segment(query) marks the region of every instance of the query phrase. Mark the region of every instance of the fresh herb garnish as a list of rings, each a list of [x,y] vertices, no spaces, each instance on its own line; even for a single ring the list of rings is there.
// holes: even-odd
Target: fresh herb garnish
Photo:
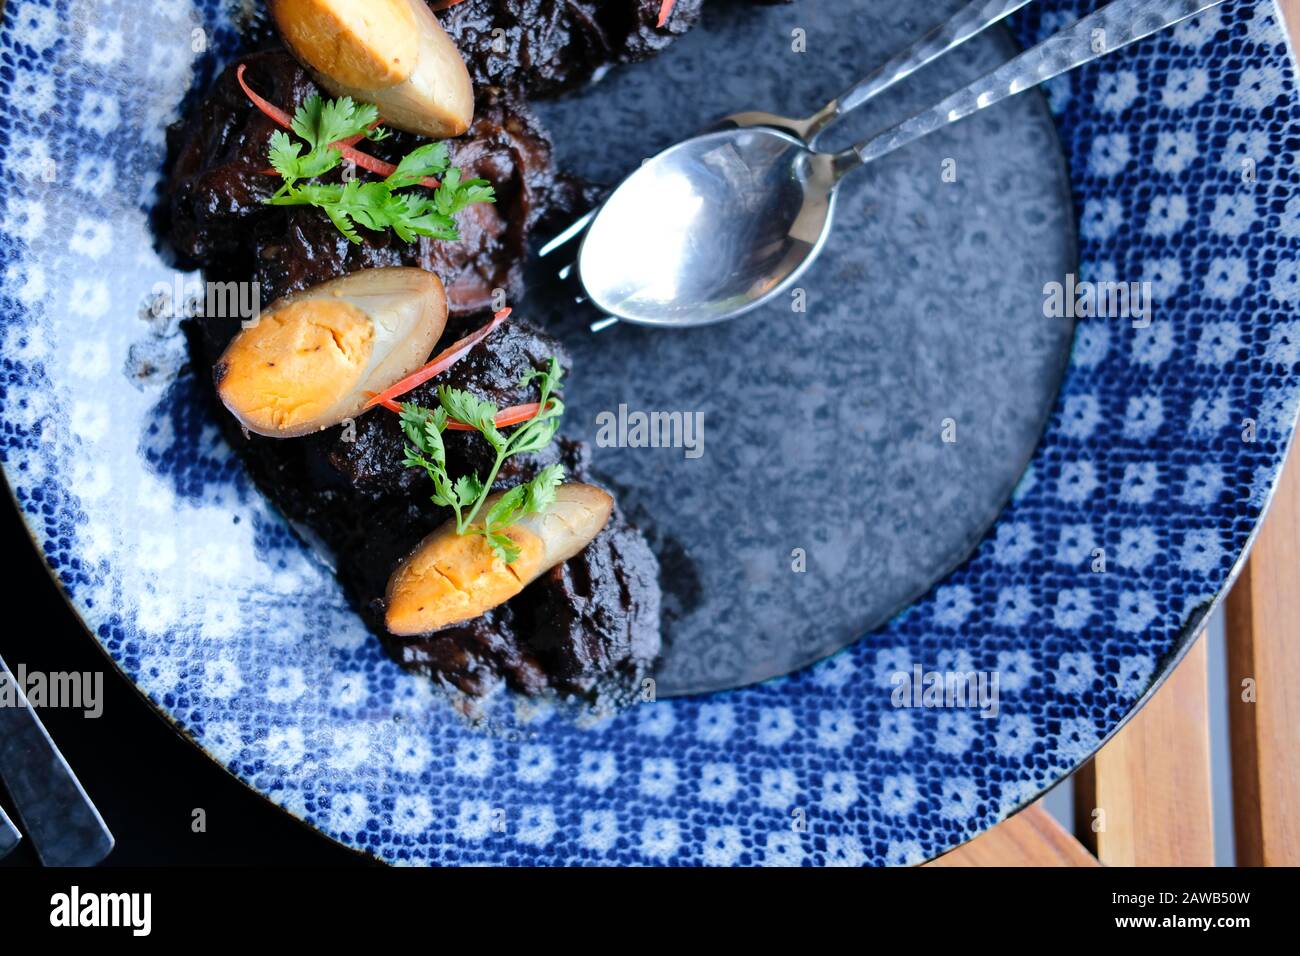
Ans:
[[[342,152],[333,144],[363,136],[373,139],[386,139],[386,132],[377,126],[378,110],[373,104],[357,104],[349,97],[326,101],[318,95],[312,95],[298,108],[291,121],[291,130],[308,144],[309,152],[303,156],[303,144],[294,142],[285,131],[276,131],[271,136],[270,159],[273,167],[285,181],[285,186],[291,189],[298,180],[315,178],[335,168],[343,159]]]
[[[345,160],[339,144],[349,144],[363,137],[373,141],[386,139],[389,133],[378,125],[378,109],[370,104],[356,103],[349,97],[327,101],[314,94],[296,111],[291,123],[292,131],[306,143],[307,152],[284,131],[277,131],[271,136],[270,164],[285,182],[266,203],[281,206],[310,205],[321,209],[350,242],[362,242],[356,226],[379,232],[390,228],[406,243],[421,235],[442,240],[460,239],[454,216],[469,204],[495,201],[494,188],[484,179],[463,180],[459,168],[450,166],[449,151],[445,143],[428,143],[408,153],[384,179],[364,182],[356,179],[336,184],[310,182],[338,167]],[[441,178],[431,192],[422,188]],[[397,192],[418,185],[421,191]]]
[[[524,385],[535,378],[541,380],[537,414],[507,436],[495,425],[498,407],[465,391],[442,386],[437,391],[439,406],[431,410],[409,403],[402,404],[401,426],[410,443],[406,446],[404,465],[425,470],[434,485],[433,503],[453,510],[458,534],[483,534],[496,555],[512,564],[521,554],[505,530],[525,515],[540,512],[553,502],[556,488],[564,477],[560,464],[544,467],[532,480],[509,490],[487,511],[480,523],[475,522],[503,463],[515,455],[541,450],[552,442],[564,411],[563,403],[554,396],[563,375],[559,364],[553,356],[546,370],[528,372],[520,382]],[[485,480],[471,473],[452,480],[447,471],[443,434],[452,420],[472,426],[493,448],[497,457]]]

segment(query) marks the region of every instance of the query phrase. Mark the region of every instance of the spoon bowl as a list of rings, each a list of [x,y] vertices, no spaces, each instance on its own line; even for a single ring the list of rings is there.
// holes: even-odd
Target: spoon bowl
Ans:
[[[787,291],[817,256],[830,232],[838,173],[834,156],[813,152],[798,139],[770,128],[721,130],[684,141],[645,162],[614,191],[589,226],[578,255],[578,268],[586,294],[599,309],[626,322],[655,326],[700,326],[744,314]]]
[[[595,216],[577,257],[578,276],[589,299],[609,316],[637,324],[680,327],[707,324],[741,316],[786,291],[819,255],[831,227],[836,185],[847,171],[866,165],[944,127],[1223,2],[1219,0],[1116,0],[1066,27],[924,111],[836,155],[816,152],[798,137],[764,127],[726,129],[687,140],[653,158],[625,180]],[[975,27],[1008,8],[1005,3],[969,8]],[[754,113],[743,122],[762,120]],[[812,130],[795,127],[802,136]]]

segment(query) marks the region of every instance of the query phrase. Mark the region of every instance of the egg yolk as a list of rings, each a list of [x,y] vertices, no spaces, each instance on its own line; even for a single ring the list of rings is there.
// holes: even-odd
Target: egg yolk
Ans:
[[[439,533],[403,564],[395,574],[387,596],[386,624],[391,633],[402,635],[423,634],[450,624],[474,618],[517,594],[535,574],[544,556],[545,547],[540,537],[526,529],[514,526],[505,531],[520,551],[520,557],[509,566],[494,553],[484,537],[476,534],[458,536],[453,530]]]
[[[218,391],[224,403],[246,426],[260,433],[274,433],[307,424],[355,391],[374,351],[375,328],[369,316],[354,305],[338,300],[303,300],[261,316],[256,324],[238,333],[217,365]]]
[[[408,80],[418,60],[419,31],[415,13],[409,0],[279,0],[275,7],[276,19],[287,42],[310,66],[339,83],[365,90],[386,88]]]

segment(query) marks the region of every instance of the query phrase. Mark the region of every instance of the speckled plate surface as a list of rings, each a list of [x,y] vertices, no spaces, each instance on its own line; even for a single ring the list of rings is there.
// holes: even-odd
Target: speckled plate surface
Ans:
[[[592,315],[567,303],[548,321],[573,357],[565,431],[594,445],[593,468],[647,533],[660,559],[665,593],[664,656],[655,675],[661,695],[725,690],[790,673],[853,643],[918,597],[968,556],[1009,498],[1043,431],[1068,359],[1074,322],[1042,314],[1042,287],[1077,269],[1076,228],[1063,152],[1041,92],[942,131],[844,181],[835,225],[823,255],[789,296],[737,322],[671,332],[621,325],[592,336],[586,326]],[[791,115],[829,101],[869,64],[882,62],[961,2],[934,3],[918,18],[898,16],[892,5],[841,2],[758,8],[751,0],[714,0],[702,25],[653,62],[616,72],[586,92],[539,106],[564,165],[597,182],[617,182],[641,154],[667,148],[687,130],[704,129],[733,103],[761,103]],[[1000,29],[975,39],[846,121],[833,137],[846,142],[917,112],[1014,55],[1015,43]],[[609,447],[612,420],[641,412],[680,413],[697,427],[692,448]],[[749,56],[771,65],[757,75],[743,66]]]
[[[1300,199],[1295,198],[1296,106],[1290,59],[1273,4],[1236,1],[1054,84],[1049,95],[1071,175],[1082,278],[1153,282],[1154,321],[1080,320],[1065,381],[1024,479],[972,557],[906,610],[835,657],[787,677],[726,694],[658,701],[594,724],[506,696],[492,702],[487,728],[468,727],[424,680],[405,675],[383,657],[330,580],[251,487],[195,401],[174,321],[138,315],[153,283],[172,278],[154,252],[147,216],[159,173],[163,131],[189,87],[207,83],[219,52],[235,42],[227,13],[215,5],[9,1],[0,30],[0,233],[3,364],[0,450],[9,484],[50,566],[89,628],[124,673],[183,731],[250,786],[346,845],[401,863],[885,864],[919,862],[978,834],[1059,780],[1116,729],[1176,658],[1224,588],[1258,522],[1294,427],[1300,359]],[[1000,678],[999,712],[892,707],[892,674],[925,671],[994,671]],[[1029,43],[1079,13],[1075,0],[1046,0],[1011,21],[1016,40]],[[740,51],[748,69],[762,50]]]

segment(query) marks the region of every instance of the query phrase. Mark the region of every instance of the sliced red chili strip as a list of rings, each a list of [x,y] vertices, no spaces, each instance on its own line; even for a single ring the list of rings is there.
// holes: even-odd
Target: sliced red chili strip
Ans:
[[[536,417],[541,410],[539,403],[534,402],[502,409],[494,418],[494,423],[499,428],[507,427],[523,423]],[[447,430],[466,431],[477,431],[476,427],[451,418],[446,425]]]
[[[381,392],[370,397],[365,406],[367,409],[394,399],[408,392],[444,371],[453,365],[493,331],[509,316],[512,310],[508,307],[495,314],[492,320],[485,326],[454,343],[420,369]]]
[[[239,84],[249,99],[262,113],[285,129],[292,129],[291,117],[286,113],[263,98],[252,90],[245,80],[246,64],[242,63],[237,67],[236,77]]]
[[[534,402],[502,409],[494,418],[495,425],[499,428],[508,427],[528,421],[536,417],[540,411],[540,403]],[[451,418],[446,425],[447,430],[464,431],[477,431],[476,427]],[[390,410],[398,413],[402,412],[402,405],[393,400],[389,399],[377,403]]]
[[[662,0],[657,27],[663,28],[667,22],[670,16],[676,0]]]

